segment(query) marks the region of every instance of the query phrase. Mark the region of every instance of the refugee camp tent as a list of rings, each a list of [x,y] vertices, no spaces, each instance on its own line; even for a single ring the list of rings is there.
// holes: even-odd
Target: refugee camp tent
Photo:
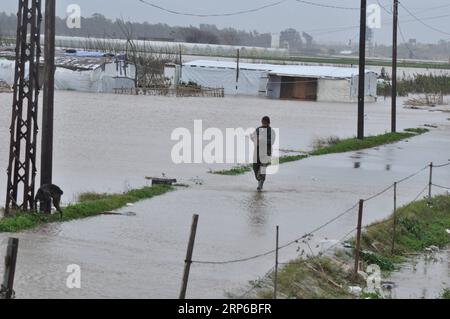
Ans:
[[[57,65],[55,73],[55,89],[60,90],[68,90],[90,92],[100,92],[105,93],[112,92],[116,89],[121,89],[123,88],[130,89],[135,87],[135,83],[136,67],[132,64],[120,59],[109,59],[87,64],[86,61],[81,61],[77,58],[69,58],[65,57],[65,59],[57,58]],[[0,59],[0,79],[11,85],[15,84],[14,83],[15,61]]]
[[[359,68],[320,66],[284,65],[239,63],[228,61],[199,60],[183,64],[181,75],[181,82],[193,82],[206,87],[223,87],[226,94],[259,95],[275,98],[334,102],[356,102],[358,95],[358,84]],[[377,74],[366,69],[365,96],[366,101],[375,101],[377,90]]]

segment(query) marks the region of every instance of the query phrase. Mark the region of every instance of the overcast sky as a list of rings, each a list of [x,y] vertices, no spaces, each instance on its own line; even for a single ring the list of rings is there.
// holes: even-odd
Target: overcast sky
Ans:
[[[355,10],[345,10],[317,7],[291,0],[285,0],[283,4],[256,12],[242,15],[225,17],[209,17],[205,18],[174,15],[149,6],[137,0],[57,0],[57,12],[59,16],[65,16],[67,4],[76,3],[81,6],[83,16],[89,16],[94,13],[98,12],[110,18],[122,17],[134,21],[154,23],[166,23],[170,25],[192,25],[197,26],[202,23],[215,24],[220,27],[232,27],[263,32],[277,33],[281,30],[291,27],[312,34],[317,41],[332,41],[339,42],[358,41],[358,28],[353,26],[357,26],[359,22],[359,12]],[[405,38],[415,38],[421,42],[435,42],[441,39],[450,40],[450,0],[402,0],[401,2],[419,18],[425,18],[424,22],[434,28],[448,33],[447,35],[428,28],[413,18],[400,6],[400,13],[401,27]],[[189,13],[206,14],[226,13],[250,9],[263,5],[280,1],[278,0],[188,0],[149,0],[147,1],[172,10]],[[382,10],[383,25],[381,29],[375,31],[375,38],[378,43],[386,43],[391,41],[391,16]],[[358,8],[360,0],[308,0],[315,3]],[[2,4],[0,10],[14,13],[17,9],[17,0],[1,0]],[[378,0],[381,4],[386,6],[390,9],[392,0]],[[377,3],[377,0],[368,0],[368,3]]]

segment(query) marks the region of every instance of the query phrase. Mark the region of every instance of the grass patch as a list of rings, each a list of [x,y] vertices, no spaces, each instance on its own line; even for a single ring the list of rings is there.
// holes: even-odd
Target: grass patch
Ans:
[[[310,157],[307,155],[286,155],[288,156],[283,156],[279,158],[279,163],[282,164],[295,161],[301,160]]]
[[[17,212],[10,217],[6,217],[0,220],[0,232],[15,232],[36,227],[42,224],[56,222],[67,221],[94,216],[104,212],[118,209],[124,206],[128,203],[134,203],[138,201],[151,198],[168,192],[174,189],[171,185],[157,185],[152,187],[144,187],[140,189],[131,190],[122,194],[106,194],[84,193],[79,196],[80,202],[76,204],[72,204],[63,209],[63,217],[61,220],[58,214],[49,215],[36,213],[27,213]]]
[[[449,288],[445,288],[447,289],[444,289],[441,295],[441,299],[450,299],[450,290]]]
[[[341,140],[339,137],[335,136],[329,136],[331,137],[322,138],[318,138],[314,140],[312,144],[313,150],[319,150],[330,146],[335,145],[341,142]]]
[[[83,203],[81,202],[86,202],[91,201],[98,200],[102,199],[107,198],[108,194],[104,193],[86,192],[84,193],[82,193],[77,196],[78,202]]]
[[[366,137],[363,141],[356,138],[343,139],[338,142],[315,150],[310,153],[312,156],[316,156],[337,153],[341,153],[371,148],[400,141],[405,139],[410,138],[420,133],[416,132],[407,131],[403,132],[391,133],[386,133],[381,135],[371,136]]]
[[[252,166],[250,165],[239,165],[241,166],[236,166],[230,169],[217,171],[214,171],[211,173],[215,174],[228,176],[232,176],[241,175],[251,171],[252,170]]]
[[[346,273],[340,264],[335,261],[328,258],[320,257],[311,260],[306,264],[299,260],[296,260],[289,263],[279,272],[278,281],[279,293],[280,297],[292,299],[311,299],[322,298],[326,299],[343,298],[351,298],[352,296],[345,287],[345,284],[348,280]],[[273,297],[273,273],[263,285],[257,290],[257,298],[269,299]]]
[[[400,264],[406,260],[409,254],[425,252],[425,248],[433,245],[442,248],[450,245],[450,237],[446,231],[450,226],[450,195],[437,196],[430,200],[426,199],[411,203],[397,210],[396,240],[394,254],[391,254],[391,245],[393,233],[393,215],[383,221],[375,223],[367,228],[362,234],[360,255],[364,270],[369,265],[377,264],[385,275],[396,270]],[[289,298],[306,298],[310,299],[321,298],[357,298],[349,292],[348,287],[356,285],[364,287],[366,282],[361,278],[354,279],[352,275],[354,259],[354,249],[345,250],[338,250],[333,254],[296,260],[290,262],[280,269],[278,276],[279,280],[278,285],[280,297]],[[273,273],[265,281],[259,282],[255,289],[255,298],[270,298],[273,291]],[[383,297],[377,292],[369,292],[363,291],[359,298],[373,298]],[[445,289],[442,294],[442,298],[450,299],[450,289]],[[348,242],[354,242],[353,238]]]
[[[231,176],[235,176],[244,174],[249,172],[252,171],[252,165],[240,165],[227,170],[213,171],[211,173],[220,175]],[[279,158],[279,162],[280,164],[301,160],[310,156],[307,155],[287,155]]]
[[[429,132],[429,129],[423,128],[408,128],[403,131],[417,134],[423,134]]]
[[[429,130],[425,128],[408,128],[403,132],[389,133],[373,136],[368,136],[363,141],[356,138],[340,139],[337,137],[332,137],[317,139],[313,141],[313,151],[307,154],[295,155],[287,155],[279,158],[279,163],[281,164],[301,160],[313,156],[317,156],[336,153],[341,153],[366,149],[393,143],[422,134],[429,132]],[[220,175],[233,176],[241,175],[250,172],[252,169],[252,165],[239,165],[225,170],[215,171],[211,171],[211,173]]]
[[[445,230],[450,228],[450,196],[445,195],[435,197],[431,200],[426,199],[409,204],[397,210],[397,222],[396,239],[394,256],[391,255],[391,241],[393,234],[392,226],[393,224],[393,215],[383,223],[378,223],[368,228],[362,239],[362,248],[376,252],[381,256],[388,258],[394,263],[398,263],[400,258],[410,253],[421,252],[426,248],[433,245],[442,248],[450,244],[450,237]]]

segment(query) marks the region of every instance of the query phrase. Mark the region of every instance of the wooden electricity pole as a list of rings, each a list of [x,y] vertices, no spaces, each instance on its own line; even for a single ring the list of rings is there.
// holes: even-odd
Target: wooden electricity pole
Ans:
[[[361,5],[360,28],[360,35],[359,58],[359,75],[358,98],[358,124],[357,135],[358,139],[364,139],[364,118],[365,96],[365,73],[366,41],[366,29],[367,0],[361,0]]]
[[[191,263],[192,265],[192,258],[194,247],[197,228],[198,223],[199,215],[195,214],[194,213],[192,221],[190,235],[187,250],[185,262],[185,266],[183,274],[181,290],[180,289],[179,299],[185,299],[186,297],[187,287],[189,278]]]
[[[392,111],[391,118],[391,131],[396,133],[397,99],[397,60],[398,38],[398,8],[399,2],[398,0],[394,0],[393,13],[393,43],[392,66],[392,90],[391,113]]]
[[[15,273],[17,257],[19,241],[19,239],[15,238],[9,238],[8,242],[7,251],[5,258],[5,262],[3,282],[0,288],[0,299],[10,299],[14,298],[14,292],[13,288]]]
[[[56,0],[46,0],[45,7],[45,37],[44,56],[45,60],[43,97],[42,130],[41,153],[41,185],[50,184],[52,183],[53,154],[53,132],[54,110],[54,85],[55,63],[55,14]],[[50,211],[50,203],[46,203],[45,206],[40,208],[45,211]]]

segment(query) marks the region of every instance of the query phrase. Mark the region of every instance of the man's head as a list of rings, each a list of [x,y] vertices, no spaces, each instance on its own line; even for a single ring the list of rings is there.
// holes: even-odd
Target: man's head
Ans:
[[[268,116],[264,116],[261,121],[262,125],[262,126],[266,127],[270,126],[270,118]]]

